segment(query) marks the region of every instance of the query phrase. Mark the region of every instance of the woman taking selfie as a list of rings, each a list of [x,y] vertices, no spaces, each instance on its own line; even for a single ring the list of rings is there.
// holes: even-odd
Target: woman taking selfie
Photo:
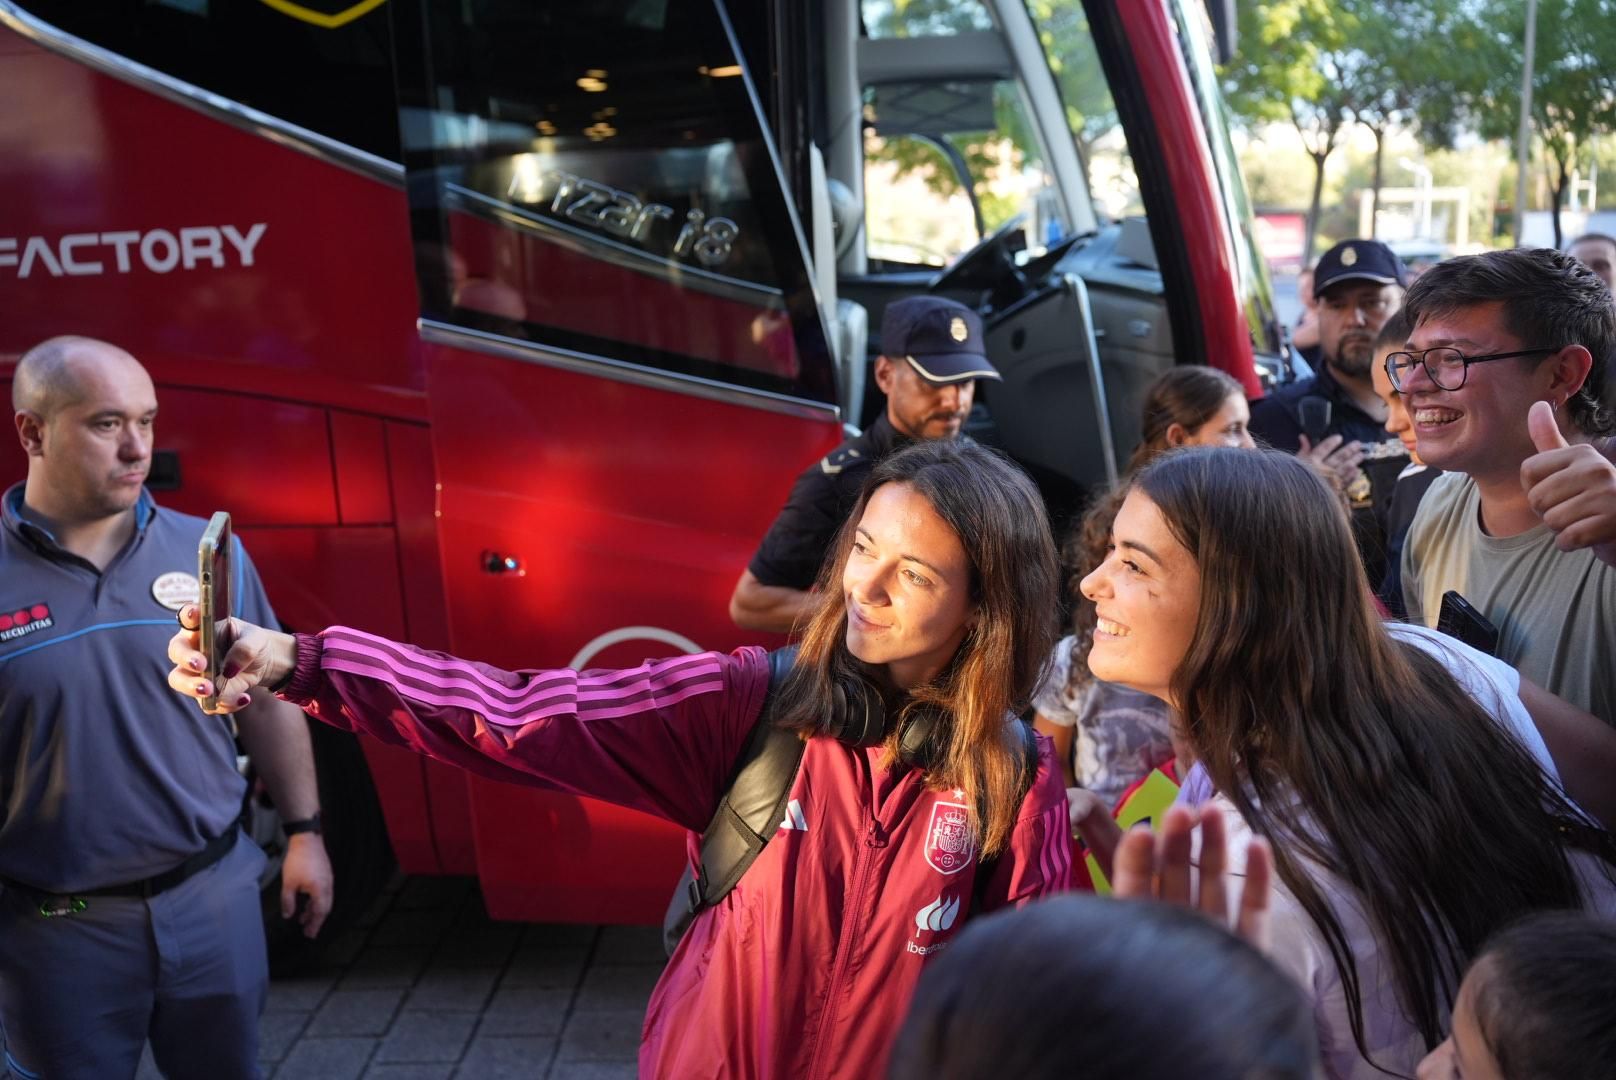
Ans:
[[[1195,766],[1180,801],[1219,805],[1231,820],[1231,868],[1239,870],[1241,838],[1262,837],[1270,844],[1279,887],[1271,920],[1270,956],[1311,994],[1326,1074],[1333,1077],[1411,1076],[1423,1055],[1442,1040],[1461,974],[1491,933],[1534,909],[1614,906],[1609,868],[1587,852],[1608,849],[1609,839],[1567,798],[1538,726],[1560,746],[1564,732],[1594,721],[1519,679],[1509,667],[1422,627],[1388,625],[1378,616],[1339,501],[1310,467],[1281,453],[1193,449],[1165,455],[1136,475],[1113,526],[1110,556],[1081,586],[1098,611],[1089,665],[1096,676],[1158,696],[1174,708]],[[1598,792],[1599,782],[1571,790]]]
[[[1026,475],[986,448],[938,441],[914,445],[876,466],[821,578],[820,605],[807,626],[794,667],[775,692],[769,690],[769,657],[759,648],[684,656],[617,672],[503,671],[342,628],[293,637],[236,622],[222,667],[221,705],[233,709],[252,685],[270,686],[320,719],[498,779],[574,792],[660,816],[697,833],[707,827],[754,727],[761,722],[796,731],[804,741],[787,819],[731,892],[697,913],[654,991],[645,1021],[639,1067],[646,1077],[879,1075],[925,957],[943,948],[973,912],[1004,907],[1068,887],[1070,868],[1065,795],[1045,742],[1031,775],[1026,730],[1013,715],[1026,706],[1051,640],[1056,559],[1041,501]],[[182,630],[171,646],[173,688],[199,698],[210,689],[194,633]]]

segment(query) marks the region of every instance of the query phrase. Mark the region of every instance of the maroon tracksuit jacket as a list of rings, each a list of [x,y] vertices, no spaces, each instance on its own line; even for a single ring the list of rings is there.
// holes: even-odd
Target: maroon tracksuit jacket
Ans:
[[[643,1076],[687,1080],[715,1077],[880,1077],[923,964],[957,935],[971,906],[977,866],[967,801],[959,791],[925,789],[916,770],[878,768],[879,749],[852,749],[829,737],[809,740],[780,829],[732,893],[694,921],[653,992],[643,1030],[639,1065]],[[302,641],[297,674],[282,694],[330,724],[366,733],[493,778],[569,791],[655,814],[697,832],[706,827],[766,697],[767,655],[758,648],[678,657],[619,671],[502,671],[339,627]],[[981,894],[983,911],[1013,905],[1071,887],[1071,847],[1064,789],[1047,738],[1039,737],[1040,765],[1010,838]]]

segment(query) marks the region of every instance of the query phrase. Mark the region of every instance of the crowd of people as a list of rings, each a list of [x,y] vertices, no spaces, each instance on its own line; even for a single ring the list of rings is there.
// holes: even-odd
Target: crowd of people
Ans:
[[[1605,1077],[1616,1049],[1616,668],[1616,417],[1609,408],[1616,314],[1608,279],[1566,253],[1522,249],[1451,259],[1411,282],[1384,244],[1352,239],[1329,250],[1311,274],[1318,315],[1313,373],[1257,402],[1215,367],[1184,364],[1157,378],[1142,401],[1142,437],[1114,490],[1097,492],[1060,551],[1036,485],[1006,457],[962,435],[976,380],[996,377],[975,311],[933,296],[888,305],[876,373],[887,407],[875,424],[808,468],[735,588],[730,614],[741,626],[792,632],[790,652],[697,653],[617,671],[507,671],[344,628],[282,633],[245,558],[244,599],[217,673],[200,651],[196,606],[172,591],[182,628],[167,641],[168,684],[106,689],[144,703],[93,728],[64,714],[63,680],[120,667],[93,650],[152,648],[162,620],[117,621],[60,656],[0,670],[0,741],[7,758],[38,770],[93,769],[96,739],[150,761],[150,784],[100,806],[41,797],[0,817],[0,1012],[18,1076],[118,1076],[150,1035],[167,1075],[251,1075],[264,960],[244,929],[257,855],[232,818],[242,792],[225,759],[233,713],[302,837],[286,872],[285,906],[315,932],[332,899],[301,712],[477,773],[605,799],[707,833],[720,807],[758,804],[768,821],[719,883],[703,860],[645,1019],[640,1068],[648,1076],[1369,1078]],[[56,609],[117,601],[119,577],[139,579],[202,524],[158,509],[144,492],[156,395],[136,359],[106,343],[68,337],[25,354],[13,385],[29,480],[4,495],[0,564]],[[789,750],[761,787],[737,764],[763,753],[762,731]],[[218,699],[204,723],[183,699]],[[186,778],[158,767],[177,757],[196,763]],[[148,862],[127,860],[132,829]]]

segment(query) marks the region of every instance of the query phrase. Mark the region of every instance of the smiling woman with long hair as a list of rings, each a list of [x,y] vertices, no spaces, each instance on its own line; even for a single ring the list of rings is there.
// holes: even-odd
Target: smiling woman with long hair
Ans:
[[[771,661],[761,648],[680,657],[621,671],[504,671],[338,627],[296,638],[233,622],[220,702],[233,711],[255,686],[269,686],[321,719],[495,778],[593,796],[662,817],[697,833],[711,821],[741,753],[759,722],[798,732],[805,743],[783,821],[734,889],[696,914],[652,995],[642,1039],[641,1075],[660,1077],[878,1076],[926,956],[942,951],[971,916],[1063,890],[1071,883],[1066,801],[1046,740],[1030,761],[1028,735],[1015,714],[1026,707],[1053,636],[1054,550],[1040,498],[1028,478],[1004,458],[976,445],[934,441],[902,450],[875,467],[821,577],[820,601],[794,664],[764,713]],[[194,632],[182,631],[171,643],[172,687],[196,698],[210,690]]]
[[[1094,628],[1094,606],[1080,593],[1079,582],[1104,561],[1112,521],[1126,492],[1126,482],[1119,489],[1100,494],[1065,543],[1065,561],[1071,568],[1072,633],[1055,643],[1046,677],[1034,697],[1036,728],[1051,738],[1069,784],[1090,791],[1108,811],[1130,786],[1173,757],[1167,710],[1158,699],[1094,679],[1086,663]],[[1179,365],[1158,376],[1146,389],[1141,414],[1141,440],[1129,459],[1125,479],[1163,453],[1184,446],[1222,446],[1250,449],[1255,445],[1247,429],[1249,413],[1243,386],[1225,372],[1202,365]]]
[[[1534,909],[1614,906],[1610,872],[1591,852],[1609,852],[1609,837],[1568,798],[1535,721],[1549,731],[1596,722],[1523,682],[1508,666],[1422,627],[1386,625],[1377,613],[1340,503],[1311,468],[1283,453],[1192,449],[1165,455],[1136,476],[1113,526],[1110,556],[1082,585],[1098,612],[1089,664],[1095,675],[1161,697],[1177,710],[1183,740],[1198,760],[1180,799],[1221,803],[1244,837],[1261,836],[1271,844],[1279,882],[1271,953],[1312,994],[1326,1071],[1332,1077],[1412,1076],[1420,1057],[1441,1040],[1461,974],[1489,934]]]

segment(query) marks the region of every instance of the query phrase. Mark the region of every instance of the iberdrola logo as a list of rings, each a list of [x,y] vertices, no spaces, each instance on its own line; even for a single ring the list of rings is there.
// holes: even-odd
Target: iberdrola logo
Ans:
[[[955,897],[950,899],[940,896],[938,898],[918,911],[915,917],[918,937],[921,932],[929,931],[934,933],[949,930],[955,922],[960,906],[960,897]]]

